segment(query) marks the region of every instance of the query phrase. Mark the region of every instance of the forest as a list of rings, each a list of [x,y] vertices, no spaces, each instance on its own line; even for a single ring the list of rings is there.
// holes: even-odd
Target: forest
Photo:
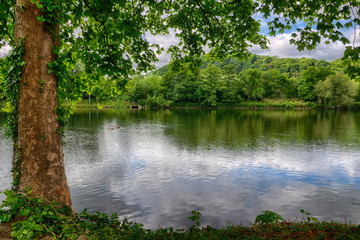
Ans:
[[[305,58],[283,58],[257,55],[253,54],[245,60],[240,60],[230,57],[222,62],[210,60],[205,56],[192,63],[188,63],[177,66],[171,63],[144,75],[138,75],[128,79],[123,78],[115,80],[104,77],[94,78],[86,72],[83,64],[79,61],[67,77],[70,79],[64,89],[67,94],[68,101],[75,102],[82,100],[90,102],[103,103],[111,101],[125,101],[131,103],[137,103],[142,106],[157,108],[176,106],[184,107],[193,106],[211,107],[222,106],[254,106],[268,102],[277,102],[288,103],[283,106],[313,106],[329,108],[356,108],[360,99],[360,92],[358,87],[357,78],[350,79],[342,60],[338,59],[331,62]],[[0,78],[0,99],[4,99],[5,94],[1,89],[7,69],[6,63],[3,63]],[[5,62],[5,58],[0,60]]]
[[[354,79],[349,79],[343,66],[341,60],[330,61],[301,58],[282,58],[266,56],[253,55],[246,60],[240,61],[234,58],[228,58],[223,62],[201,59],[201,66],[193,71],[189,64],[174,70],[171,66],[167,65],[145,76],[138,76],[131,79],[127,85],[127,90],[125,94],[130,101],[138,102],[140,105],[157,106],[173,105],[178,106],[209,106],[234,105],[241,103],[255,101],[268,101],[272,99],[295,99],[307,102],[316,103],[321,106],[333,108],[344,108],[352,106],[354,102],[359,100],[358,85]]]

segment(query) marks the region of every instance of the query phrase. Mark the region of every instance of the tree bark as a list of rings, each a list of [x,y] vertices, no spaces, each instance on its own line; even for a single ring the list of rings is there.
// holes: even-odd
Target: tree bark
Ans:
[[[25,52],[23,58],[26,63],[22,70],[18,108],[18,145],[20,150],[21,172],[19,189],[23,190],[30,186],[32,192],[35,196],[42,197],[50,201],[55,201],[71,206],[70,194],[65,173],[61,135],[56,132],[59,127],[58,117],[55,111],[57,104],[57,91],[56,75],[47,73],[48,68],[47,63],[52,62],[56,60],[56,56],[53,51],[53,47],[57,45],[59,41],[55,41],[54,35],[49,30],[44,28],[44,24],[35,17],[43,15],[40,9],[34,4],[30,3],[30,0],[16,0],[15,13],[15,41],[25,37]],[[55,34],[59,33],[59,26],[55,26],[52,30]]]

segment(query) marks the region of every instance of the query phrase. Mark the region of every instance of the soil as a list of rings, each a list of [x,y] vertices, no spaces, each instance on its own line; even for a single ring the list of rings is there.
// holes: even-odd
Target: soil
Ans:
[[[11,235],[10,235],[12,230],[11,225],[13,223],[5,223],[0,225],[0,240],[8,240],[12,239]]]

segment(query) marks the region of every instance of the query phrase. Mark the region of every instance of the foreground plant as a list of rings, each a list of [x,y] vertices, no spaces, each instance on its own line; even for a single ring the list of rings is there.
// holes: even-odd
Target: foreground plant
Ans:
[[[320,222],[309,213],[301,209],[303,220],[299,223],[284,221],[282,217],[278,214],[268,210],[264,211],[256,217],[255,223],[249,227],[238,225],[227,226],[219,229],[208,226],[200,227],[200,221],[201,213],[197,211],[192,211],[192,216],[188,218],[195,223],[189,228],[185,229],[162,228],[155,230],[145,229],[142,224],[119,219],[116,213],[110,216],[98,212],[91,214],[85,210],[82,213],[74,214],[69,206],[53,202],[49,202],[40,198],[35,197],[31,197],[31,192],[17,192],[6,190],[4,194],[8,197],[3,201],[0,211],[0,224],[8,222],[13,222],[11,236],[15,239],[31,239],[49,236],[55,239],[78,239],[81,235],[86,235],[93,239],[360,239],[360,226],[356,224],[344,224],[332,222]]]

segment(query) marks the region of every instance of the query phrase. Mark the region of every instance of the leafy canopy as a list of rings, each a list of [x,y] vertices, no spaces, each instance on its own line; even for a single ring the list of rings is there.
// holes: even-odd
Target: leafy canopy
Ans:
[[[45,26],[53,24],[59,24],[61,28],[61,36],[62,45],[61,49],[56,51],[64,56],[62,60],[68,63],[67,67],[73,67],[78,59],[82,60],[86,67],[86,71],[101,75],[125,77],[152,68],[151,64],[162,49],[157,43],[152,43],[147,40],[148,35],[168,34],[171,29],[179,39],[179,44],[171,46],[168,51],[172,53],[173,60],[191,59],[204,53],[203,48],[210,47],[210,55],[222,59],[229,55],[240,57],[248,54],[248,48],[254,44],[264,48],[268,42],[266,38],[260,31],[260,22],[256,18],[262,16],[268,19],[268,25],[270,36],[291,29],[296,29],[292,36],[291,43],[296,44],[299,50],[312,49],[324,38],[326,43],[340,41],[345,44],[351,43],[349,39],[344,36],[343,31],[347,28],[355,28],[360,22],[358,11],[360,4],[359,0],[326,0],[322,1],[306,0],[243,0],[239,1],[231,0],[223,1],[211,0],[64,0],[30,0],[44,11],[44,15],[38,18],[39,22],[44,22]],[[0,47],[7,43],[13,44],[14,18],[14,0],[0,0]],[[345,53],[344,59],[357,60],[359,57],[360,47],[349,46]],[[296,26],[300,21],[304,21],[301,27]]]

